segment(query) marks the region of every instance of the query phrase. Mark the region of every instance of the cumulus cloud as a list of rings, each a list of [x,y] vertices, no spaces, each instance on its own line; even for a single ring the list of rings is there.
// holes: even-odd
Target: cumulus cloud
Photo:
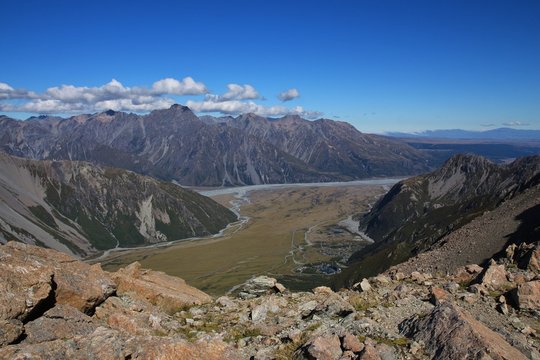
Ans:
[[[299,115],[306,118],[315,118],[320,117],[322,113],[315,111],[306,111],[302,106],[297,106],[293,108],[289,108],[282,106],[265,106],[251,102],[246,102],[235,100],[214,102],[207,100],[200,102],[189,100],[186,105],[196,112],[218,112],[223,114],[234,115],[245,113],[252,113],[266,117],[276,117],[290,115]]]
[[[506,122],[501,125],[508,126],[528,126],[531,124],[519,121],[512,121],[510,122]]]
[[[91,87],[86,86],[64,85],[50,87],[41,93],[37,93],[15,88],[6,83],[0,82],[0,111],[51,114],[92,112],[109,110],[122,111],[146,112],[158,109],[168,108],[176,102],[172,97],[182,95],[205,95],[201,101],[187,101],[187,106],[197,113],[214,112],[230,115],[237,115],[243,113],[254,113],[261,116],[270,117],[276,117],[288,115],[299,115],[306,118],[317,118],[323,114],[316,111],[309,111],[300,106],[291,108],[279,105],[271,106],[264,106],[256,103],[252,100],[264,99],[252,85],[231,83],[227,85],[227,91],[221,95],[209,94],[207,88],[204,83],[195,81],[192,77],[186,77],[181,80],[167,78],[156,81],[149,87],[129,87],[114,79],[104,85]],[[290,89],[279,95],[283,102],[299,96],[297,89]]]
[[[167,78],[154,82],[151,88],[145,87],[127,87],[115,79],[101,86],[91,87],[83,86],[65,85],[50,87],[40,94],[15,89],[6,83],[0,83],[0,99],[5,101],[0,103],[0,110],[8,112],[60,113],[89,112],[107,110],[144,112],[169,107],[176,102],[165,95],[198,95],[207,93],[206,86],[190,77],[186,77],[181,80]],[[25,102],[18,102],[6,101],[16,99],[28,100]]]
[[[0,100],[17,99],[24,99],[31,98],[34,94],[25,90],[21,89],[15,89],[6,83],[0,82]]]
[[[299,91],[295,88],[291,88],[278,94],[278,99],[284,102],[292,100],[300,96],[300,95]]]
[[[167,78],[160,80],[156,82],[152,85],[152,90],[155,94],[160,95],[166,94],[181,95],[198,95],[207,93],[208,91],[204,83],[200,82],[196,82],[192,77],[186,77],[180,81],[173,78]]]
[[[232,83],[227,85],[228,91],[222,95],[218,95],[210,94],[206,95],[206,100],[210,102],[222,102],[234,100],[245,100],[260,99],[261,97],[260,95],[254,87],[248,84],[241,85],[239,84]]]

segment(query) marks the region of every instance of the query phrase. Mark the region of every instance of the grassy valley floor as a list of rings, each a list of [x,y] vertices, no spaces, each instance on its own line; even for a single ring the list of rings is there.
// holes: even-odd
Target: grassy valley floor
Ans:
[[[328,283],[332,272],[339,271],[339,266],[352,252],[366,245],[364,240],[354,232],[349,215],[364,212],[386,189],[380,185],[332,186],[319,187],[283,188],[250,191],[241,200],[230,194],[213,196],[216,201],[229,206],[232,200],[241,201],[240,215],[250,218],[247,222],[229,227],[221,237],[182,241],[165,248],[152,248],[115,252],[101,262],[106,270],[115,270],[134,261],[139,261],[146,268],[163,271],[169,274],[183,278],[190,284],[212,295],[222,295],[235,286],[254,276],[266,274],[277,278],[292,290],[302,290]]]

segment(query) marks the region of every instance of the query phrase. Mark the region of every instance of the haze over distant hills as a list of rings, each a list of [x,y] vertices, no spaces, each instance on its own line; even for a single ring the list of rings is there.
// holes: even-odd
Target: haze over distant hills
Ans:
[[[105,165],[124,168],[166,180],[174,180],[185,185],[214,186],[247,185],[252,184],[339,181],[372,177],[401,176],[421,173],[433,168],[431,156],[410,146],[399,140],[383,136],[361,133],[348,123],[324,119],[309,121],[296,116],[287,116],[277,119],[269,119],[251,114],[225,118],[197,117],[189,108],[174,104],[169,109],[153,111],[147,115],[110,111],[67,118],[51,117],[34,117],[26,121],[19,121],[0,115],[0,143],[3,151],[13,155],[35,159],[55,159],[82,160]]]
[[[422,138],[445,139],[465,139],[488,140],[540,140],[540,130],[517,129],[506,127],[481,131],[471,131],[459,129],[432,130],[428,130],[420,132],[407,133],[403,132],[388,132],[384,135],[401,138]]]

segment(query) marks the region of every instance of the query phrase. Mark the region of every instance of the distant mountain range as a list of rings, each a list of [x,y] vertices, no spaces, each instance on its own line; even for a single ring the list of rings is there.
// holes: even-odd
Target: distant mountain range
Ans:
[[[51,248],[78,256],[84,256],[115,247],[132,247],[197,236],[206,236],[217,232],[237,218],[233,213],[209,198],[167,182],[163,182],[125,170],[100,166],[78,161],[50,161],[30,160],[9,156],[0,152],[0,243],[15,240]]]
[[[78,160],[127,169],[166,180],[173,180],[185,185],[220,186],[279,183],[339,181],[373,177],[400,176],[422,173],[433,168],[434,164],[431,155],[414,148],[397,139],[361,133],[348,123],[323,119],[309,121],[296,116],[288,116],[278,119],[269,119],[250,114],[233,117],[214,118],[210,116],[197,117],[189,108],[174,104],[170,109],[152,111],[148,116],[111,111],[67,118],[51,117],[34,117],[22,122],[0,115],[0,149],[9,154],[33,159]]]
[[[371,210],[360,219],[360,229],[373,239],[375,243],[353,255],[349,261],[349,267],[340,280],[346,279],[350,282],[384,271],[392,265],[398,264],[426,250],[444,236],[454,231],[487,211],[493,210],[504,201],[508,201],[524,191],[540,184],[540,156],[534,156],[521,158],[507,165],[497,165],[482,157],[471,155],[456,155],[447,161],[442,167],[431,173],[406,179],[393,186],[390,191],[375,204]]]
[[[428,130],[421,132],[410,133],[398,132],[388,132],[384,135],[401,138],[422,138],[445,139],[463,139],[486,140],[540,140],[540,130],[515,129],[513,128],[504,127],[500,128],[482,131],[470,131],[458,129],[436,130]]]

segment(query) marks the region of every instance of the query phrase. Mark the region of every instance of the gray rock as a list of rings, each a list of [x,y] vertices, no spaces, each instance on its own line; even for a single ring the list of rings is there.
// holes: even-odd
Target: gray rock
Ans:
[[[474,358],[479,359],[483,356],[511,360],[522,360],[527,359],[522,353],[512,346],[500,335],[494,332],[455,305],[448,302],[444,302],[434,308],[431,313],[424,317],[414,317],[400,324],[400,329],[403,334],[417,341],[424,341],[427,351],[438,359],[459,359]]]

